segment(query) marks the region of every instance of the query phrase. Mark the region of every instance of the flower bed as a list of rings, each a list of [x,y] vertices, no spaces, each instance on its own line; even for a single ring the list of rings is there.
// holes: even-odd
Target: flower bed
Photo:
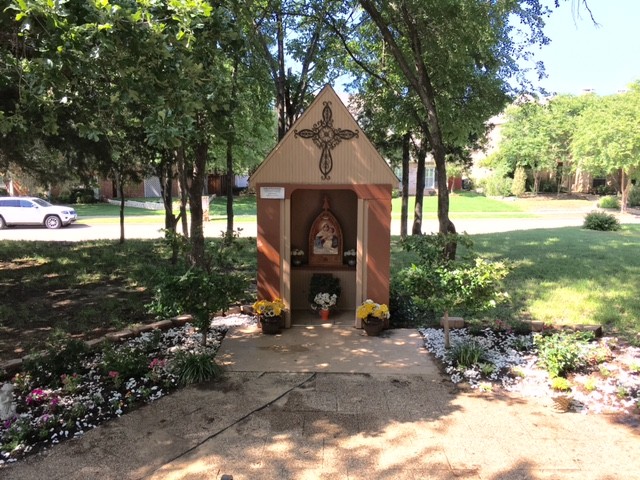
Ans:
[[[444,332],[440,329],[420,329],[426,348],[441,362],[445,372],[454,384],[466,383],[475,390],[490,391],[499,388],[528,397],[545,397],[566,399],[564,406],[571,410],[583,413],[619,413],[635,418],[632,423],[638,423],[640,412],[640,348],[620,343],[614,338],[603,338],[588,344],[584,352],[586,363],[577,370],[553,379],[540,365],[540,359],[534,341],[534,334],[518,335],[505,331],[497,331],[489,328],[473,333],[465,328],[450,331],[452,349],[448,350],[444,348]],[[477,359],[477,361],[460,364],[459,359]]]
[[[181,366],[194,354],[200,358],[214,358],[226,331],[226,326],[218,326],[214,325],[207,337],[207,347],[200,346],[201,335],[189,324],[164,331],[155,330],[118,344],[110,344],[98,351],[77,355],[80,360],[62,374],[57,373],[55,367],[45,361],[32,363],[28,371],[16,375],[12,380],[16,414],[0,423],[0,465],[18,460],[31,452],[54,445],[66,439],[80,436],[85,432],[114,417],[118,417],[137,406],[154,401],[176,389],[180,384]]]

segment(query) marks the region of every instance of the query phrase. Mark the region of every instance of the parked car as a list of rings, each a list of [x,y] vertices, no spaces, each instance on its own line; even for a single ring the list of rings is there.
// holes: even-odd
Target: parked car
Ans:
[[[0,230],[6,226],[23,225],[43,225],[50,229],[55,229],[68,225],[77,220],[77,214],[75,210],[69,207],[63,206],[55,206],[46,201],[36,197],[0,197]]]

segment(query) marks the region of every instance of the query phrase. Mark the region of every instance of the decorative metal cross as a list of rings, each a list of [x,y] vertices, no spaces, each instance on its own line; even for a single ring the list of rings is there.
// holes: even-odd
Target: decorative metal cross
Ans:
[[[312,139],[315,145],[322,151],[319,164],[319,168],[322,175],[322,180],[330,180],[329,174],[333,167],[333,160],[331,154],[331,150],[337,146],[343,140],[349,140],[358,137],[358,130],[354,131],[343,129],[333,127],[333,117],[331,107],[331,102],[323,102],[324,107],[322,114],[322,119],[313,125],[311,129],[294,130],[294,134],[296,138],[299,136],[306,139]]]

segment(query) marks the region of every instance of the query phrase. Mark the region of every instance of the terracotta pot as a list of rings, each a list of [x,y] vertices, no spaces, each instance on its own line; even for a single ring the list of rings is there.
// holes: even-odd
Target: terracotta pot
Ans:
[[[376,336],[380,334],[384,328],[384,320],[376,317],[369,316],[367,319],[363,320],[362,324],[363,328],[368,336]]]
[[[282,328],[282,320],[281,316],[276,316],[272,317],[261,317],[260,322],[263,334],[271,334],[271,335],[280,333]]]
[[[327,321],[329,320],[330,310],[328,309],[320,309],[319,312],[320,312],[320,316],[323,321]]]

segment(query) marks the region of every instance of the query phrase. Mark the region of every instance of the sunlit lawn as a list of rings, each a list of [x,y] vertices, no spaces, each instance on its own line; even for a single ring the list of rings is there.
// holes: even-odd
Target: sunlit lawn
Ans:
[[[558,199],[550,197],[507,199],[489,198],[474,192],[455,192],[449,196],[449,209],[452,219],[471,218],[529,218],[534,217],[536,211],[557,209],[566,210],[582,209],[593,206],[594,202],[590,202],[586,200],[576,200]],[[112,222],[105,217],[118,217],[121,213],[118,205],[94,204],[92,205],[75,205],[78,215],[85,220],[91,219],[95,223]],[[233,207],[234,216],[245,221],[255,221],[256,209],[256,197],[252,195],[234,196]],[[211,220],[224,220],[227,215],[227,197],[216,197],[209,203],[209,213]],[[138,217],[135,222],[145,222],[141,217],[151,217],[150,222],[157,222],[158,218],[164,215],[163,211],[146,210],[139,208],[125,207],[125,217]],[[423,214],[425,219],[437,218],[438,202],[437,196],[424,196]],[[392,218],[396,220],[400,219],[401,198],[394,198],[392,202]],[[413,212],[415,208],[415,197],[409,197],[409,220],[413,220]]]
[[[520,231],[490,234],[472,235],[476,251],[488,257],[509,262],[513,268],[505,283],[512,300],[511,308],[504,312],[519,317],[555,323],[582,324],[604,324],[612,331],[635,334],[640,332],[640,276],[640,225],[628,225],[618,232],[597,232],[574,227]],[[398,247],[398,239],[394,238],[392,267],[395,273],[414,259]]]
[[[490,198],[471,192],[459,192],[450,195],[449,199],[450,205],[449,210],[451,218],[481,217],[506,218],[524,218],[532,216],[514,203],[497,199]],[[425,196],[423,203],[423,214],[424,218],[437,218],[437,196]],[[401,211],[401,198],[394,198],[392,202],[392,219],[400,219]],[[415,206],[415,197],[410,197],[408,206],[409,218],[412,219]]]

